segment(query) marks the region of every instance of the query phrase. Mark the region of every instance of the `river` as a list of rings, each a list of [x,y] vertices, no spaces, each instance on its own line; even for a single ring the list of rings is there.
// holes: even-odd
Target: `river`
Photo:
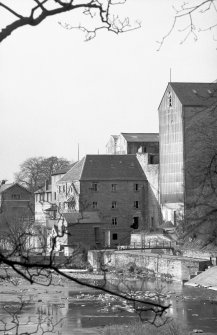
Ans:
[[[125,323],[138,319],[138,317],[129,306],[120,299],[114,298],[97,290],[93,290],[86,287],[82,287],[71,282],[67,287],[55,287],[51,292],[49,288],[43,288],[31,286],[25,287],[12,287],[8,284],[1,288],[0,315],[0,319],[6,321],[8,328],[11,323],[13,315],[18,315],[18,325],[20,331],[27,330],[35,331],[36,324],[40,324],[43,329],[52,329],[52,333],[68,335],[91,334],[97,334],[105,325]],[[215,303],[215,298],[217,301],[217,293],[207,289],[183,286],[180,282],[176,282],[168,283],[155,280],[155,281],[128,280],[127,285],[127,290],[133,290],[138,294],[145,291],[153,292],[156,291],[167,294],[167,301],[172,306],[168,309],[167,316],[172,317],[180,323],[187,326],[189,330],[197,329],[201,329],[205,332],[217,334],[217,303]],[[151,312],[145,314],[146,320],[152,317]],[[4,333],[9,335],[14,333],[12,330]],[[24,303],[21,308],[20,301]]]

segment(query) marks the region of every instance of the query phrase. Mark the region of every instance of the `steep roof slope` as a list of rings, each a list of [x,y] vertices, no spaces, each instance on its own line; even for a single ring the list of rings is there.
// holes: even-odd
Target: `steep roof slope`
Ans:
[[[146,180],[145,175],[135,155],[87,155],[81,177],[81,180]]]
[[[77,180],[88,180],[92,181],[105,180],[122,180],[131,181],[129,180],[137,181],[141,180],[142,181],[146,180],[146,177],[135,155],[88,155],[75,165],[63,176],[59,182],[69,182]]]
[[[56,175],[63,174],[67,173],[77,162],[75,162],[66,167],[58,170],[56,172],[52,173],[52,175]]]
[[[58,182],[58,183],[65,182],[76,181],[80,180],[82,171],[83,170],[83,166],[85,162],[85,160],[86,156],[79,161],[74,164],[70,169]]]
[[[159,142],[159,134],[157,133],[121,133],[121,135],[127,140],[125,141],[132,142]]]
[[[0,187],[0,193],[4,192],[6,190],[15,184],[13,183],[9,183],[11,184],[2,184]]]
[[[215,102],[216,102],[217,96],[217,83],[199,83],[177,82],[172,82],[168,84],[173,88],[173,89],[182,104],[188,106],[193,106],[204,107],[209,106]]]

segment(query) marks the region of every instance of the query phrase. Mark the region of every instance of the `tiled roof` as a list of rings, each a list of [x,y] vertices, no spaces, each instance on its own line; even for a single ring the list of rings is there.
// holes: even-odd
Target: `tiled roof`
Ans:
[[[214,102],[216,102],[217,96],[217,83],[198,83],[173,82],[169,83],[179,99],[182,104],[188,106],[208,106],[212,104]]]
[[[78,162],[75,162],[71,164],[67,167],[60,169],[53,173],[51,174],[54,175],[65,174],[67,172]]]
[[[4,191],[14,185],[14,183],[9,183],[11,184],[4,184],[0,186],[0,193],[4,192]]]
[[[127,142],[159,142],[159,134],[157,133],[121,133],[121,135],[125,138]]]
[[[103,180],[125,180],[127,181],[132,180],[136,181],[141,180],[146,180],[145,175],[135,155],[87,155],[64,175],[59,182],[69,182],[77,180],[88,180],[92,181]]]
[[[85,161],[85,157],[79,161],[74,164],[70,169],[58,182],[58,183],[65,182],[76,181],[80,180],[82,171],[83,169],[83,165]]]

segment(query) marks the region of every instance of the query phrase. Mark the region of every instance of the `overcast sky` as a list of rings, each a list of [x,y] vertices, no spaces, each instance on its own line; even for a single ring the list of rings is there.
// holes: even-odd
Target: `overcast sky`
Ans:
[[[157,51],[157,43],[168,30],[172,22],[173,11],[171,5],[178,1],[166,0],[128,0],[126,4],[115,9],[122,17],[129,16],[132,24],[137,19],[142,20],[142,28],[118,36],[104,31],[99,33],[95,39],[85,43],[83,33],[76,30],[65,31],[57,22],[66,22],[75,25],[83,21],[78,14],[67,14],[51,18],[37,27],[20,29],[15,32],[0,45],[0,100],[1,122],[0,141],[1,145],[0,156],[0,179],[5,178],[13,182],[14,174],[19,170],[19,166],[25,159],[35,156],[58,156],[73,160],[77,160],[77,144],[80,143],[80,157],[87,154],[105,153],[105,147],[110,135],[122,132],[158,132],[158,116],[157,109],[168,82],[171,68],[172,72],[172,81],[211,82],[217,80],[217,42],[213,41],[213,32],[201,33],[196,43],[191,36],[184,44],[179,44],[184,37],[183,33],[174,32],[165,42],[161,50]],[[217,18],[212,15],[203,16],[202,25],[206,27]],[[7,20],[1,8],[0,15],[0,22]],[[26,0],[16,0],[24,5]],[[195,23],[200,24],[196,16]]]

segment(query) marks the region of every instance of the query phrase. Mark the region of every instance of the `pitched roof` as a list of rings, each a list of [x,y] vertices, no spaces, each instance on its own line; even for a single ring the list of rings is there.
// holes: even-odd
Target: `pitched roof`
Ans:
[[[190,106],[196,106],[200,107],[209,106],[214,102],[216,102],[217,96],[217,83],[200,83],[178,82],[172,82],[167,85],[170,85],[178,97],[180,101],[183,105]]]
[[[127,140],[125,141],[132,142],[159,142],[159,134],[157,133],[121,133],[121,135]]]
[[[69,182],[77,180],[81,180],[85,181],[89,180],[91,181],[106,180],[122,180],[129,181],[131,180],[136,181],[140,180],[144,181],[146,178],[144,173],[135,155],[87,155],[83,159],[71,168],[63,177],[59,182]]]
[[[66,167],[58,170],[57,171],[52,173],[52,175],[55,175],[64,174],[70,170],[77,162],[75,162]]]
[[[1,185],[0,188],[0,193],[2,193],[6,190],[14,186],[17,186],[21,188],[30,193],[31,193],[30,191],[23,186],[18,183],[14,182],[16,183],[5,184]]]
[[[73,165],[68,171],[58,182],[58,183],[65,182],[76,181],[80,180],[82,171],[83,170],[83,166],[85,161],[85,157],[79,161],[74,164]]]
[[[4,192],[4,191],[14,185],[14,183],[9,183],[11,184],[2,184],[0,187],[0,193]]]

